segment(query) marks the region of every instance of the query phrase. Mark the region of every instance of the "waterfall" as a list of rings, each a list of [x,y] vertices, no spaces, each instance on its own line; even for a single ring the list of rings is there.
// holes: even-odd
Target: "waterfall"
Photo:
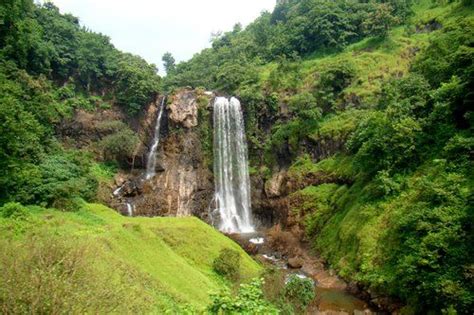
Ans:
[[[135,205],[131,203],[128,202],[126,203],[128,216],[133,216],[133,215],[135,211]]]
[[[149,179],[154,177],[155,173],[156,163],[156,154],[158,149],[160,133],[161,119],[165,104],[166,97],[165,95],[162,99],[160,107],[158,111],[155,127],[153,142],[147,157],[147,163],[145,179]]]
[[[124,184],[121,184],[123,185],[119,187],[113,191],[113,195],[116,197],[119,196],[120,193],[124,186]]]
[[[219,226],[220,230],[229,233],[246,233],[254,231],[251,218],[250,191],[250,183],[247,158],[247,145],[244,130],[244,126],[240,103],[237,99],[233,97],[229,100],[223,97],[216,97],[213,108],[214,132],[214,158],[215,198],[221,221]]]

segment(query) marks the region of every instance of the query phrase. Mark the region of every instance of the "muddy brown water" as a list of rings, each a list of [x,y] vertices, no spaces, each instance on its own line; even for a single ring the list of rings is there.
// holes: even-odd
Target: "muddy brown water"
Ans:
[[[372,315],[387,314],[377,310],[369,305],[367,302],[348,292],[346,283],[336,275],[325,267],[321,260],[313,256],[308,254],[306,249],[302,249],[304,254],[299,257],[302,259],[302,268],[288,268],[288,258],[273,250],[266,244],[267,239],[263,233],[252,233],[250,234],[240,234],[239,238],[254,244],[257,248],[256,256],[262,261],[283,271],[288,276],[292,274],[297,274],[301,277],[312,279],[315,285],[315,298],[307,310],[307,314],[336,315]]]

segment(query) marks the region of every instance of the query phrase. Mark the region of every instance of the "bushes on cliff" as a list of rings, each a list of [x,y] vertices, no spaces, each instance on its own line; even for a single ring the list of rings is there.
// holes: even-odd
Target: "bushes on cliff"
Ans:
[[[462,314],[468,314],[474,305],[472,260],[474,253],[470,245],[473,241],[472,180],[472,105],[472,58],[462,59],[470,54],[472,49],[468,49],[472,39],[468,31],[449,25],[418,57],[412,68],[412,72],[403,78],[393,79],[384,85],[378,106],[362,119],[348,142],[354,156],[354,164],[365,176],[358,175],[354,184],[336,196],[335,202],[330,205],[334,214],[326,222],[315,241],[317,249],[345,276],[357,280],[374,290],[399,297],[421,314],[431,310],[454,310]]]
[[[72,197],[93,198],[96,183],[88,173],[92,157],[76,153],[76,157],[57,145],[55,126],[72,114],[75,109],[94,110],[108,108],[115,101],[133,115],[151,99],[159,89],[160,80],[155,66],[148,64],[139,57],[123,53],[114,48],[107,36],[91,32],[80,26],[78,19],[68,14],[62,14],[52,3],[34,4],[32,0],[9,0],[0,3],[0,119],[0,189],[0,203],[15,200],[27,203],[43,203],[50,205],[61,199],[61,204],[68,204]],[[103,141],[108,157],[129,156],[132,144],[137,139],[129,129]]]
[[[474,240],[474,228],[472,224],[474,217],[469,201],[472,196],[469,191],[467,179],[459,173],[448,172],[442,162],[426,172],[427,174],[411,180],[409,184],[409,190],[404,196],[405,201],[399,198],[396,206],[400,208],[391,220],[394,225],[390,235],[399,242],[389,256],[387,264],[394,266],[393,287],[398,294],[414,305],[424,306],[437,305],[446,307],[452,306],[460,312],[468,312],[474,304],[474,286],[471,280],[474,274],[471,265],[474,252],[471,245]]]
[[[83,198],[87,200],[94,199],[97,186],[97,181],[90,170],[92,165],[89,157],[76,151],[73,151],[64,153],[60,152],[43,157],[38,165],[28,164],[19,164],[9,176],[9,181],[5,183],[6,200],[13,200],[28,204],[41,204],[47,206],[57,206],[63,208],[61,205],[69,205],[71,200],[78,198]],[[76,209],[70,209],[66,206],[67,210],[78,210]]]
[[[416,162],[418,141],[421,131],[420,123],[410,117],[395,117],[389,113],[374,112],[365,120],[360,125],[349,142],[350,149],[355,153],[355,164],[361,170],[370,174],[373,174],[381,170],[395,171],[401,169],[406,168],[411,164]]]
[[[334,63],[328,63],[323,66],[319,75],[319,80],[315,88],[315,94],[317,98],[318,104],[324,111],[325,113],[329,112],[333,112],[337,110],[336,105],[344,89],[348,87],[352,82],[356,73],[354,64],[352,62],[345,60],[339,60]]]
[[[103,156],[106,161],[116,161],[124,163],[126,162],[128,158],[132,157],[139,141],[138,135],[125,124],[119,121],[108,121],[99,125],[99,129],[108,134],[98,142],[98,147],[102,150]]]

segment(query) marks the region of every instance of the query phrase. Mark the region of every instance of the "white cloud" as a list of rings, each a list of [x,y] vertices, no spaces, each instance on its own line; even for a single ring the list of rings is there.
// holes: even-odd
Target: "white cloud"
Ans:
[[[162,74],[161,56],[169,50],[179,62],[191,58],[193,54],[210,45],[209,40],[212,32],[231,30],[234,24],[240,22],[245,26],[259,16],[260,12],[264,10],[272,10],[277,0],[203,0],[199,1],[179,0],[72,0],[53,0],[63,13],[70,13],[80,18],[81,23],[96,32],[100,32],[110,37],[113,43],[118,49],[140,55],[150,62],[157,64]]]

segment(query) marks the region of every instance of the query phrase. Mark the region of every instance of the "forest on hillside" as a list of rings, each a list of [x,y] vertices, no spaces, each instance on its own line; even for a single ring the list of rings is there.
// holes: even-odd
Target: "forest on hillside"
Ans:
[[[60,142],[58,128],[62,120],[72,117],[74,110],[81,109],[92,111],[109,108],[113,105],[122,107],[130,116],[137,114],[159,92],[160,82],[156,66],[146,63],[142,58],[116,50],[107,36],[93,32],[80,25],[77,18],[68,14],[63,15],[53,4],[36,5],[30,0],[7,0],[0,5],[0,115],[2,123],[0,133],[1,153],[0,200],[67,208],[74,198],[94,199],[101,174],[109,169],[93,163],[96,159],[90,154]],[[112,162],[111,167],[122,157],[131,155],[137,135],[125,124],[117,121],[102,126],[104,136],[94,149],[94,156],[105,156],[105,162]]]
[[[311,246],[345,280],[356,283],[365,290],[394,298],[402,303],[407,314],[439,313],[470,314],[474,308],[474,63],[474,3],[470,0],[290,0],[276,6],[272,12],[264,12],[246,28],[237,23],[232,30],[214,35],[211,47],[197,53],[190,60],[176,64],[171,53],[163,57],[167,74],[163,79],[157,73],[157,67],[140,57],[117,50],[106,35],[92,32],[71,14],[62,14],[53,3],[37,4],[30,0],[5,0],[0,3],[0,230],[13,241],[31,230],[35,236],[44,225],[37,215],[53,216],[57,225],[75,221],[87,225],[86,234],[101,233],[108,219],[114,227],[130,228],[145,233],[139,237],[145,243],[147,234],[157,230],[143,221],[136,225],[106,216],[100,207],[84,206],[90,202],[103,202],[101,189],[109,184],[116,173],[130,171],[139,135],[131,123],[161,94],[171,94],[183,87],[237,96],[243,105],[251,177],[265,182],[281,171],[296,188],[287,195],[291,209]],[[64,122],[72,119],[78,110],[95,113],[113,108],[123,114],[123,120],[105,120],[98,127],[98,137],[85,147],[65,139]],[[8,276],[29,288],[26,280],[13,273],[2,272],[12,263],[0,253],[0,312],[21,313],[28,309],[28,301],[19,299],[10,304],[12,296],[1,283]],[[217,287],[227,280],[215,280],[212,269],[199,260],[199,271],[192,274],[211,287]],[[143,275],[127,274],[121,266],[120,277],[142,281],[133,290],[138,297],[153,281]],[[146,306],[151,296],[118,311],[150,311]],[[183,297],[159,296],[165,305],[178,305]],[[276,310],[256,292],[263,313]],[[252,275],[258,268],[245,256],[245,271]],[[175,246],[186,246],[164,233],[161,237]],[[215,235],[213,254],[224,240]],[[190,245],[183,250],[198,253],[200,249]],[[75,222],[62,235],[78,230]],[[114,312],[114,307],[104,306],[104,312]],[[16,303],[26,308],[8,309]],[[219,300],[212,311],[219,314]],[[31,313],[51,313],[45,305],[44,310]],[[201,280],[201,271],[210,277]],[[251,285],[246,292],[251,295],[254,289]],[[107,283],[95,283],[99,289]],[[117,304],[120,299],[111,293]]]

